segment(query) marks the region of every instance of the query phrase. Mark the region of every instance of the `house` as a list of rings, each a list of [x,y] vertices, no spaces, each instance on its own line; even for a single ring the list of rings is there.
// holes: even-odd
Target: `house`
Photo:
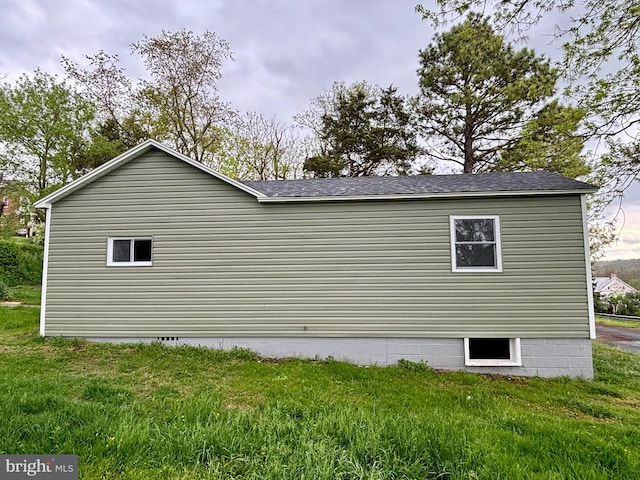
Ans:
[[[8,196],[4,195],[0,200],[0,216],[12,213],[15,209],[15,206],[13,200]]]
[[[16,197],[8,192],[12,189],[11,188],[16,182],[9,183],[2,180],[2,176],[0,174],[0,216],[12,214],[16,212],[20,203],[16,201]]]
[[[612,272],[609,277],[594,277],[594,292],[599,294],[603,297],[608,297],[614,295],[624,295],[632,293],[638,293],[638,290],[625,282]]]
[[[25,190],[26,183],[13,180],[5,181],[4,182],[0,171],[0,217],[7,216],[12,216],[11,225],[16,228],[15,235],[20,236],[30,236],[32,225],[28,224],[25,219],[25,211],[21,204],[22,197],[20,192]],[[10,225],[6,224],[7,228]]]
[[[594,192],[593,186],[547,172],[428,176],[382,177],[241,182],[228,178],[154,141],[147,141],[37,202],[37,207],[46,209],[45,260],[40,332],[45,336],[83,337],[96,341],[123,342],[158,341],[223,348],[246,347],[267,356],[328,357],[364,364],[388,365],[403,359],[427,362],[431,367],[519,375],[592,377],[591,343],[595,330],[584,195]]]

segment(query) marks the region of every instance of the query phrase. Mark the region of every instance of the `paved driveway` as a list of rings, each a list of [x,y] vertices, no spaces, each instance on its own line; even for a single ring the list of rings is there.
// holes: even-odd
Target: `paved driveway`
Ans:
[[[619,347],[619,348],[636,353],[640,353],[640,330],[622,327],[607,326],[598,324],[596,324],[596,338],[597,340],[610,345]]]

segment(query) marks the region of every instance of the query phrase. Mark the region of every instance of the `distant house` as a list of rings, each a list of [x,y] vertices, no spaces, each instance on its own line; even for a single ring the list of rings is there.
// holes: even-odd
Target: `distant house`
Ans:
[[[10,193],[12,187],[15,183],[10,183],[0,180],[0,216],[14,213],[18,210],[19,203],[15,197],[15,196]]]
[[[82,337],[109,342],[163,342],[227,348],[246,347],[270,357],[300,356],[309,358],[330,356],[363,364],[391,365],[399,360],[424,361],[436,368],[523,375],[592,377],[591,338],[595,338],[585,196],[596,190],[590,185],[547,172],[343,178],[281,181],[235,181],[154,141],[148,141],[35,203],[47,213],[44,275],[40,332],[46,336]]]
[[[621,295],[633,293],[638,293],[638,290],[625,282],[612,272],[609,277],[594,277],[594,292],[599,294],[603,297],[608,297],[614,295]]]
[[[0,217],[8,215],[20,214],[20,201],[17,195],[6,192],[6,186],[4,189],[0,184]],[[28,236],[31,231],[31,225],[24,225],[24,222],[19,217],[15,234],[19,236]]]
[[[6,215],[14,212],[15,210],[15,205],[14,201],[8,196],[4,195],[0,198],[0,215]]]

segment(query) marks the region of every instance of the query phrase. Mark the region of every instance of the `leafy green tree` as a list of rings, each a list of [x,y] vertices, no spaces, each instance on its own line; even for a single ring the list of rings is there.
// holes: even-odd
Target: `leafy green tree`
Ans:
[[[508,166],[531,169],[549,166],[544,161],[556,160],[555,170],[559,170],[558,155],[553,153],[553,149],[574,152],[577,145],[581,145],[579,137],[574,135],[576,125],[580,118],[579,112],[560,107],[557,103],[546,104],[555,93],[558,73],[545,58],[526,48],[515,50],[501,35],[497,34],[487,18],[477,14],[470,14],[465,21],[436,36],[434,42],[420,52],[419,84],[420,92],[415,101],[419,125],[430,148],[430,153],[441,160],[454,162],[462,166],[465,173],[503,169]],[[545,144],[545,155],[536,155],[531,165],[519,165],[527,160],[524,154],[536,144]],[[571,160],[581,163],[575,154]],[[544,136],[553,131],[553,138]],[[567,142],[557,146],[556,141]]]
[[[132,148],[150,137],[149,133],[144,127],[135,117],[130,116],[123,119],[122,123],[117,123],[111,117],[96,126],[90,132],[90,139],[86,144],[84,149],[77,157],[73,163],[77,172],[86,173]]]
[[[42,71],[36,70],[32,76],[22,75],[13,86],[6,83],[0,88],[0,141],[2,145],[2,168],[7,174],[7,178],[19,180],[30,187],[28,192],[31,196],[39,197],[79,176],[75,163],[82,154],[90,136],[90,129],[95,113],[93,105],[76,92],[69,85]]]
[[[599,293],[595,292],[593,293],[594,307],[594,311],[597,313],[607,313],[610,307],[609,303],[606,298]]]
[[[614,314],[619,315],[640,316],[640,293],[631,293],[627,294],[622,294],[612,295],[606,299],[609,306],[608,311]]]
[[[8,214],[0,215],[0,238],[4,238],[13,237],[19,229],[25,225],[21,221],[20,216],[14,213],[10,213]]]
[[[412,123],[412,119],[405,98],[398,94],[396,88],[392,86],[384,89],[370,85],[366,82],[358,82],[348,86],[343,83],[335,83],[331,90],[313,100],[310,109],[296,117],[298,124],[315,132],[317,144],[316,153],[305,160],[304,169],[307,173],[317,177],[354,176],[406,174],[414,167],[414,163],[421,152]]]
[[[510,149],[500,152],[498,160],[493,170],[498,171],[525,171],[544,170],[562,174],[574,178],[587,175],[591,172],[591,168],[585,161],[581,154],[584,144],[584,137],[578,134],[579,129],[585,114],[582,109],[560,105],[557,101],[553,101],[544,107],[529,123],[524,126],[516,143]]]

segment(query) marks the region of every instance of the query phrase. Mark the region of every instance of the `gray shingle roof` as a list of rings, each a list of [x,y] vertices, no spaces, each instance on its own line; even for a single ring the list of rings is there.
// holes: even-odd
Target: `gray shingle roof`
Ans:
[[[241,183],[262,193],[268,197],[332,197],[355,196],[438,194],[509,192],[526,192],[583,191],[587,194],[597,189],[586,183],[570,179],[554,173],[538,171],[525,173],[509,172],[470,174],[401,176],[365,177],[318,179],[262,181],[245,181]]]

